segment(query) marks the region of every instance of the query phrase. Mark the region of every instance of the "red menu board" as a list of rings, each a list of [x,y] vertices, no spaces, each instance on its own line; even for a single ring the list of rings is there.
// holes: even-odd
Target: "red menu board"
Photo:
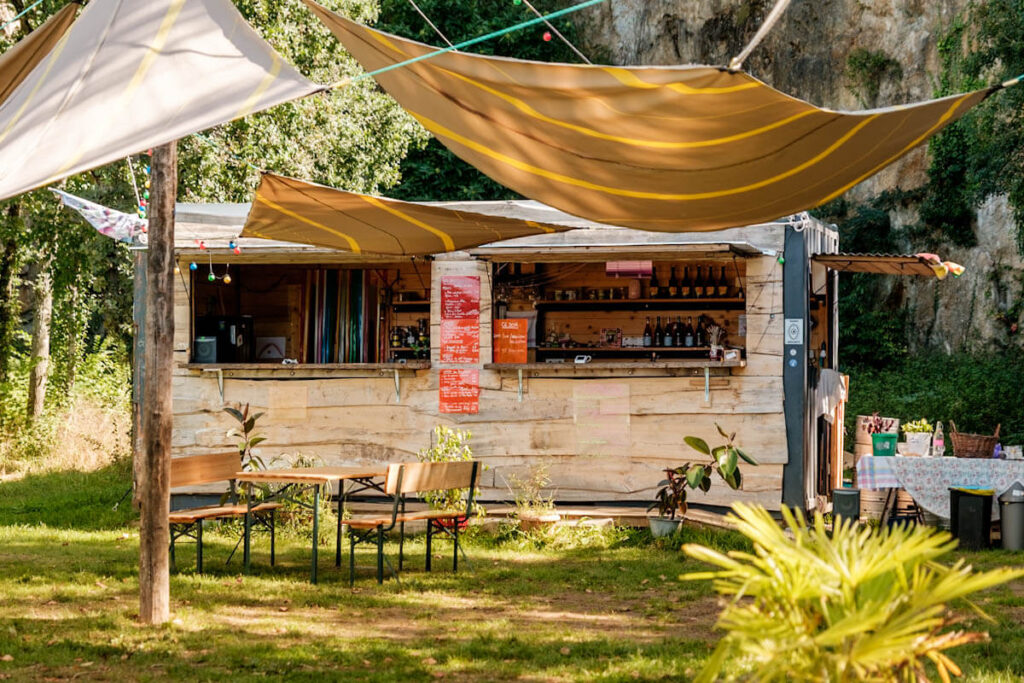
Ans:
[[[519,364],[528,362],[528,320],[524,318],[498,319],[494,320],[495,328],[494,363],[504,363]]]
[[[439,376],[440,384],[439,406],[441,413],[478,413],[479,407],[479,371],[475,369],[442,369]]]
[[[480,276],[442,276],[441,281],[441,320],[459,320],[472,319],[479,320],[480,312]]]
[[[442,319],[440,326],[440,359],[441,363],[466,364],[475,364],[479,362],[480,344],[480,328],[478,319],[458,319],[452,320]]]

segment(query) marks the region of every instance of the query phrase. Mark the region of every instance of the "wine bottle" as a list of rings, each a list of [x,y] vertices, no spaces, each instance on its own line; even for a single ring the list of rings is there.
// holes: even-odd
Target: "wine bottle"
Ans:
[[[688,347],[692,347],[695,345],[694,332],[692,321],[692,317],[688,316],[685,328],[683,334],[683,346]]]
[[[726,279],[725,266],[722,266],[720,270],[719,278],[717,282],[717,296],[720,298],[724,298],[728,296],[728,284]]]
[[[653,345],[659,347],[663,345],[663,329],[661,323],[661,316],[657,316],[656,326],[654,330]]]
[[[650,317],[647,317],[645,327],[643,333],[643,347],[651,347],[653,340],[653,334]]]
[[[663,332],[663,347],[670,347],[674,346],[674,326],[667,315],[666,318],[666,323]]]
[[[649,281],[648,294],[648,298],[653,299],[659,298],[659,284],[656,271],[656,267],[652,267],[652,273]]]
[[[696,274],[693,289],[693,296],[696,298],[700,298],[704,296],[704,286],[702,270],[699,264],[695,268]]]
[[[673,346],[678,348],[683,346],[683,336],[684,330],[681,318],[682,317],[677,315],[677,318],[673,326]]]
[[[703,316],[699,316],[698,319],[695,331],[695,345],[702,348],[707,346],[707,339],[706,332],[703,320]]]
[[[670,278],[668,284],[668,291],[667,296],[670,298],[676,298],[678,295],[678,281],[676,277],[676,270],[674,266],[670,268]]]
[[[689,272],[688,266],[684,266],[682,279],[680,280],[679,287],[679,296],[684,299],[692,297],[692,283]]]

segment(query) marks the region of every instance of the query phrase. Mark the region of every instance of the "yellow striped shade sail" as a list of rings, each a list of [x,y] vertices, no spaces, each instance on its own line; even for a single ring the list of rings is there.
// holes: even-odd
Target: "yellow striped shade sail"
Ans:
[[[229,0],[91,0],[78,18],[0,107],[0,199],[8,198],[135,153],[311,93],[320,88],[287,64],[246,22]]]
[[[442,205],[411,203],[348,192],[266,172],[254,197],[251,209],[241,236],[308,244],[357,253],[384,255],[415,256],[448,252],[512,238],[568,230],[565,226],[547,225],[532,221],[493,216],[446,208]]]
[[[0,104],[2,104],[35,67],[50,51],[55,44],[61,39],[73,22],[80,5],[76,3],[69,3],[53,15],[42,25],[23,38],[0,56]]]
[[[708,66],[629,67],[541,63],[449,52],[375,75],[378,83],[448,148],[498,182],[530,198],[592,221],[656,231],[699,231],[754,224],[803,211],[829,201],[889,165],[962,116],[991,91],[984,90],[912,105],[857,112],[830,111],[786,95],[744,73]],[[309,0],[304,0],[368,72],[432,52],[436,48],[361,26]]]

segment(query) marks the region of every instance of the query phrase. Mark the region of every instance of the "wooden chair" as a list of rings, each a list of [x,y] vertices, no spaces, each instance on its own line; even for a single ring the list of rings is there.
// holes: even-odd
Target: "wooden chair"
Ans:
[[[175,541],[182,537],[194,539],[197,545],[197,573],[203,573],[203,550],[202,543],[203,525],[206,520],[245,517],[247,505],[238,503],[234,478],[240,467],[239,452],[235,450],[230,452],[173,458],[171,462],[170,481],[171,488],[225,481],[229,481],[229,504],[210,505],[169,512],[171,566],[175,566]],[[280,504],[276,503],[259,504],[253,508],[259,523],[269,530],[271,539],[271,565],[275,559],[275,513]]]
[[[391,516],[364,515],[344,521],[349,528],[350,548],[350,585],[354,585],[355,559],[355,546],[360,543],[373,543],[377,550],[377,582],[382,583],[385,562],[390,573],[397,581],[398,575],[383,552],[386,533],[398,524],[402,525],[399,555],[399,566],[401,570],[404,547],[404,526],[406,522],[426,520],[427,524],[425,568],[431,570],[433,534],[439,531],[453,538],[453,571],[458,571],[459,527],[471,516],[479,463],[475,461],[464,462],[406,463],[389,464],[384,491],[393,497]],[[406,496],[434,491],[469,488],[465,511],[428,510],[405,513]]]

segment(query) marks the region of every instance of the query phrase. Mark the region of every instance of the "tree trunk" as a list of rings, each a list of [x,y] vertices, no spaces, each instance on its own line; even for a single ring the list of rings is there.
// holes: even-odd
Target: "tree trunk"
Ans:
[[[2,246],[2,259],[0,259],[0,384],[7,382],[10,358],[11,338],[14,325],[14,319],[13,310],[15,294],[13,285],[17,258],[17,244],[13,237],[5,240]],[[13,205],[8,213],[15,217],[17,205]]]
[[[28,389],[27,416],[30,421],[40,417],[44,411],[50,363],[50,333],[53,303],[52,275],[50,263],[43,263],[34,283],[35,306],[31,356],[31,366]]]
[[[145,375],[142,411],[144,447],[139,475],[140,529],[140,620],[146,624],[160,624],[169,620],[169,482],[172,427],[172,399],[171,390],[174,334],[173,299],[174,210],[177,186],[177,155],[176,142],[154,149],[151,166],[152,191],[148,237],[147,272]]]

